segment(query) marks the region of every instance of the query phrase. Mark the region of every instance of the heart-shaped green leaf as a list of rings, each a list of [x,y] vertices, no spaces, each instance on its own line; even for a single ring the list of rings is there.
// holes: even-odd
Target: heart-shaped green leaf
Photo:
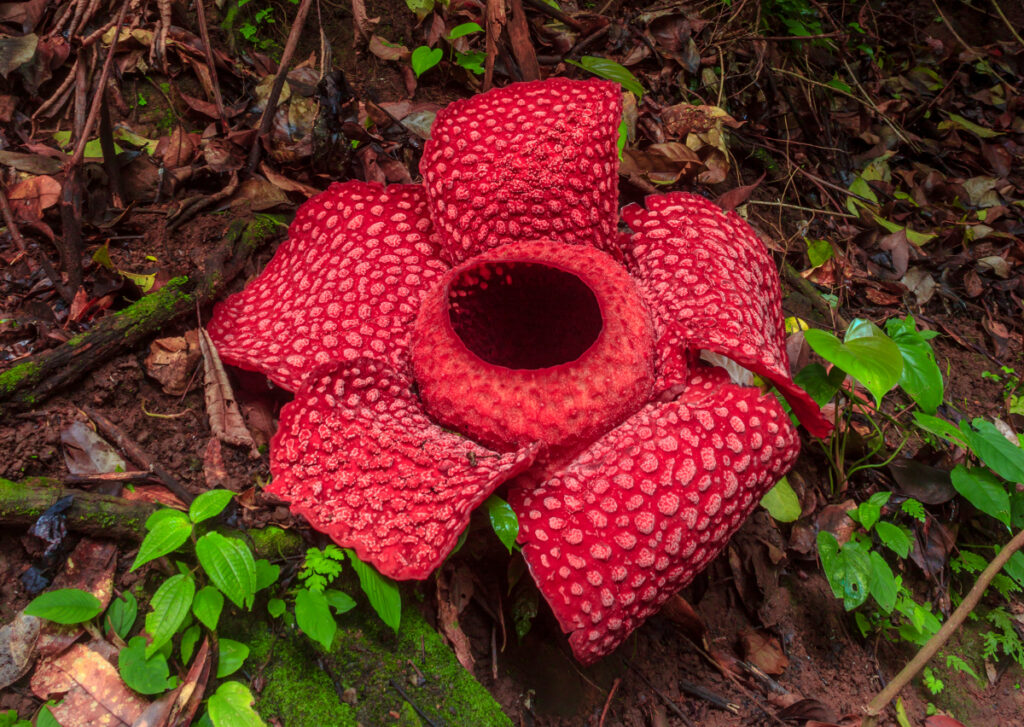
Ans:
[[[432,49],[427,46],[420,46],[413,50],[410,60],[411,66],[417,78],[425,72],[439,63],[443,56],[443,51],[439,48]]]
[[[850,324],[843,342],[829,332],[814,329],[804,332],[805,338],[813,350],[828,361],[834,364],[863,384],[879,404],[882,397],[898,383],[903,371],[903,358],[899,348],[882,330],[869,321],[859,319]]]

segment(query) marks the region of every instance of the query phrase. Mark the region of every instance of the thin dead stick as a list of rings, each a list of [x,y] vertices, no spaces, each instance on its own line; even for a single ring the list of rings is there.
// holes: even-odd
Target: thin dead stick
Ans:
[[[646,686],[659,696],[669,709],[689,727],[695,727],[693,722],[689,718],[679,707],[679,706],[666,695],[654,686],[646,677],[632,662],[627,659],[626,662],[632,671],[643,681]]]
[[[898,694],[934,656],[960,626],[977,605],[989,584],[1014,553],[1024,547],[1024,530],[1022,530],[996,555],[980,575],[971,589],[960,605],[938,631],[919,651],[914,657],[864,709],[866,715],[861,727],[875,727],[879,715]]]
[[[262,148],[262,141],[270,130],[276,110],[277,103],[287,76],[289,63],[294,54],[311,5],[311,0],[301,0],[296,16],[285,45],[271,91],[267,98],[256,137],[250,150],[247,167],[248,174],[252,174],[260,160]]]
[[[227,134],[229,129],[218,80],[218,76],[209,35],[203,0],[196,0],[195,4],[197,13],[197,19],[211,79],[214,101],[219,117],[222,132]]]
[[[24,240],[16,223],[7,197],[3,189],[4,188],[0,188],[0,211],[2,213],[5,224],[12,238],[20,253],[25,254],[27,250]]]
[[[621,678],[615,678],[607,698],[603,709],[601,713],[598,727],[604,727],[606,717],[609,711],[611,703],[616,691],[622,682]]]
[[[997,13],[1013,36],[1022,47],[1024,47],[1024,39],[1017,31],[1013,25],[1009,20],[996,0],[992,0],[992,3]]]
[[[84,411],[95,424],[102,434],[111,439],[116,446],[124,452],[127,457],[137,465],[156,475],[164,485],[183,502],[187,505],[191,503],[195,496],[182,486],[180,482],[153,460],[151,456],[147,453],[119,427],[106,417],[90,407],[84,407]]]
[[[578,31],[583,29],[583,24],[560,10],[546,3],[542,0],[524,0],[524,4],[529,6],[537,11],[563,23],[568,26]]]

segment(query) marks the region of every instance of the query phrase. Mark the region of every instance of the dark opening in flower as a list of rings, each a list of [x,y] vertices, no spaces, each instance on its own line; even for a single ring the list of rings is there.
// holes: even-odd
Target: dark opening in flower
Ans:
[[[719,553],[764,493],[790,468],[800,448],[795,428],[776,396],[731,382],[724,370],[701,361],[702,351],[725,357],[774,384],[812,435],[825,436],[831,428],[813,401],[790,378],[777,270],[766,248],[746,222],[692,193],[654,195],[621,211],[632,235],[618,233],[616,138],[621,111],[619,86],[608,82],[553,80],[512,85],[452,105],[438,114],[422,158],[423,185],[337,184],[300,207],[287,240],[257,280],[217,307],[208,328],[225,362],[263,373],[297,395],[284,409],[271,449],[272,491],[312,524],[393,578],[426,578],[452,551],[474,508],[507,482],[509,502],[519,518],[523,557],[581,661],[588,663],[611,651]]]
[[[511,369],[542,369],[574,361],[595,343],[602,329],[601,309],[593,292],[580,278],[569,272],[539,263],[516,261],[502,262],[485,261],[465,271],[450,284],[448,313],[454,331],[470,351],[488,363]]]
[[[413,335],[412,364],[426,410],[448,426],[500,450],[540,442],[551,448],[563,448],[598,435],[625,418],[650,397],[654,376],[653,328],[637,288],[625,269],[608,255],[589,247],[571,247],[551,240],[511,243],[482,254],[453,269],[424,299]]]

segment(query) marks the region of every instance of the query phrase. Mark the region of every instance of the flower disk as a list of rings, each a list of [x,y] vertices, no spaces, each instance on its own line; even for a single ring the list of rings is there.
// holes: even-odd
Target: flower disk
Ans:
[[[424,300],[416,323],[412,352],[413,369],[425,407],[439,422],[501,450],[538,441],[554,449],[594,438],[627,417],[650,398],[653,382],[653,335],[649,316],[627,271],[607,255],[590,247],[569,247],[551,240],[509,244],[480,255],[451,270]]]
[[[406,377],[373,360],[359,359],[341,364],[329,364],[313,372],[294,400],[283,408],[279,429],[271,445],[272,482],[266,490],[291,503],[291,509],[342,546],[354,548],[360,559],[374,564],[380,572],[397,579],[426,578],[446,557],[469,522],[470,513],[502,483],[530,467],[537,452],[533,447],[501,455],[437,427],[424,414]]]

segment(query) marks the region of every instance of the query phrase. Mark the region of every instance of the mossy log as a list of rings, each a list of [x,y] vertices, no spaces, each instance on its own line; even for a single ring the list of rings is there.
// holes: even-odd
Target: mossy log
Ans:
[[[177,318],[195,312],[196,308],[214,300],[241,271],[253,252],[284,229],[280,222],[268,216],[261,216],[253,219],[236,220],[229,227],[223,242],[207,259],[199,272],[193,277],[182,276],[171,279],[158,291],[146,296],[125,309],[100,319],[92,329],[75,336],[58,347],[27,358],[0,375],[0,415],[31,408],[59,389],[77,380],[100,364],[139,344]]]
[[[158,507],[151,503],[131,500],[111,495],[105,495],[54,485],[43,479],[18,483],[0,478],[0,524],[29,526],[44,512],[66,494],[74,497],[73,502],[65,513],[67,525],[73,531],[97,537],[134,541],[140,541],[145,534],[144,523]]]

